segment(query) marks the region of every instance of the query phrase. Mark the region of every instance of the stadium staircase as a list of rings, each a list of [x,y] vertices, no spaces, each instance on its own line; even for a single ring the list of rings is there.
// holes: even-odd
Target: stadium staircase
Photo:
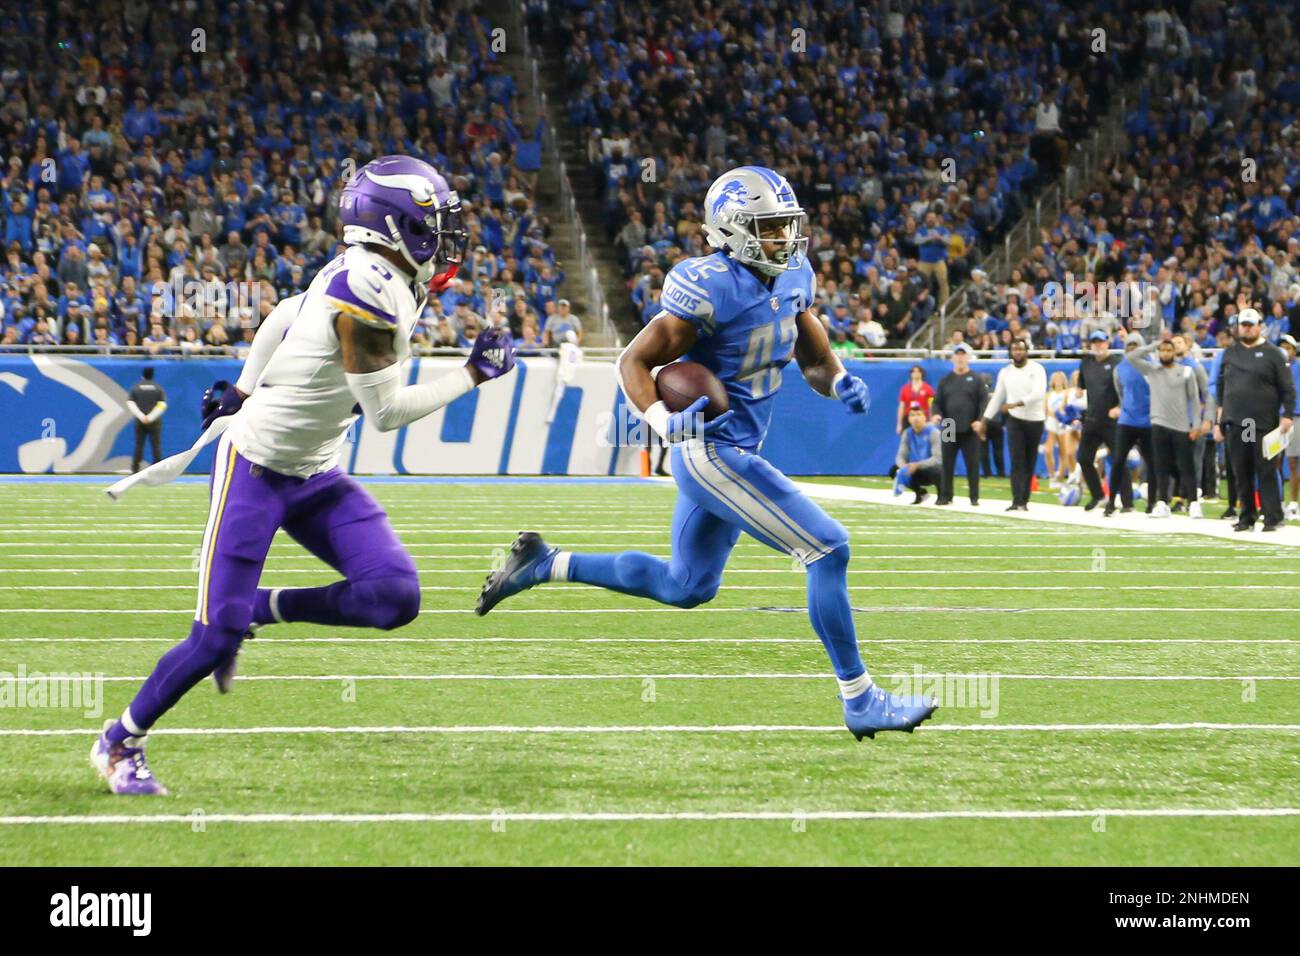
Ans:
[[[520,92],[520,107],[525,131],[535,131],[539,120],[545,120],[542,165],[537,187],[537,206],[551,224],[550,242],[567,277],[561,292],[584,323],[587,347],[618,347],[629,341],[639,328],[626,288],[623,272],[611,244],[604,236],[599,186],[589,167],[580,133],[569,125],[564,107],[563,58],[558,50],[546,50],[528,34],[521,4],[507,0],[489,0],[483,8],[491,23],[502,25],[506,31],[506,48],[500,60],[513,77]],[[523,36],[523,43],[511,41]]]
[[[974,267],[985,270],[991,283],[1003,282],[1016,263],[1026,256],[1039,240],[1041,227],[1054,225],[1065,207],[1094,176],[1103,163],[1122,152],[1126,145],[1123,124],[1128,102],[1135,102],[1140,81],[1136,80],[1123,86],[1111,99],[1111,108],[1097,123],[1091,137],[1078,148],[1071,147],[1068,164],[1060,176],[1037,196],[1018,222],[1009,229],[1000,243]],[[907,347],[915,349],[941,349],[954,329],[963,328],[971,313],[967,299],[969,281],[951,291],[949,301],[907,341]]]

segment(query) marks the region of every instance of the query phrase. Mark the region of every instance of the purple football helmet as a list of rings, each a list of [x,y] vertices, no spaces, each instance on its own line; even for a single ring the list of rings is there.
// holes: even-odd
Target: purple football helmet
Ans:
[[[462,260],[468,236],[462,225],[460,201],[457,194],[431,165],[413,157],[393,155],[376,158],[361,168],[343,190],[340,197],[340,216],[344,226],[344,241],[350,244],[373,243],[395,250],[412,266],[416,282],[427,283],[442,266],[457,267]]]

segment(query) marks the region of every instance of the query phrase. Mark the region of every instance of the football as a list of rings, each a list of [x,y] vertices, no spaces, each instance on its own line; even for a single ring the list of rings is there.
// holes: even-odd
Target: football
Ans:
[[[701,396],[707,396],[709,400],[703,411],[704,421],[711,421],[728,410],[729,400],[723,384],[709,369],[700,363],[680,361],[662,367],[655,378],[658,395],[670,412],[682,412]]]

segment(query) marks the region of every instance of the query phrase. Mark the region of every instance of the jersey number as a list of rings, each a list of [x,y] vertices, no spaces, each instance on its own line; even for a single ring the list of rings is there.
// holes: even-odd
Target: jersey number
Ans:
[[[792,315],[782,318],[779,327],[769,324],[758,327],[751,332],[744,361],[738,374],[738,380],[749,385],[752,397],[761,398],[774,392],[780,387],[782,367],[773,361],[774,346],[778,341],[781,346],[780,355],[783,359],[796,336],[796,317]]]

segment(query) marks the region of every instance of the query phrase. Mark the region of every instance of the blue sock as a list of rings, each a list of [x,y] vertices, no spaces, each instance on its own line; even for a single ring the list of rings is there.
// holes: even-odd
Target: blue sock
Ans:
[[[807,597],[811,622],[825,648],[846,697],[857,696],[871,684],[860,656],[847,586],[848,547],[844,544],[807,567]]]

